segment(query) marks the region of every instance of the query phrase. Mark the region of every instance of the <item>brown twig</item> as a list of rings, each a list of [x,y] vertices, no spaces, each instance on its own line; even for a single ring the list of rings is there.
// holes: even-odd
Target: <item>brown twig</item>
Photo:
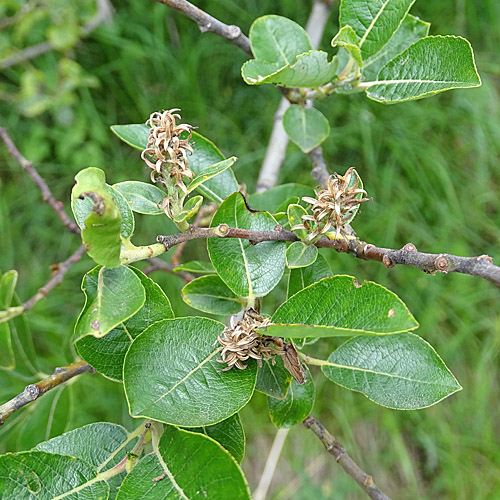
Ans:
[[[34,167],[32,162],[26,159],[19,151],[7,132],[6,128],[0,127],[0,136],[6,145],[9,153],[30,176],[41,191],[43,200],[47,202],[54,210],[62,222],[68,230],[77,234],[81,234],[78,227],[69,217],[64,210],[62,203],[57,201],[56,200],[44,179],[42,178]]]
[[[73,254],[60,264],[56,265],[57,271],[54,276],[29,299],[19,306],[14,306],[9,308],[4,311],[0,311],[0,323],[11,319],[31,309],[34,305],[47,296],[47,295],[53,288],[61,283],[65,275],[69,269],[74,263],[78,262],[85,252],[83,245],[81,245]]]
[[[319,248],[331,248],[339,252],[349,253],[360,259],[382,262],[386,267],[392,267],[397,264],[414,267],[430,274],[434,274],[438,271],[444,273],[450,273],[455,272],[479,277],[489,281],[500,287],[500,268],[492,263],[492,258],[484,255],[477,257],[463,257],[446,254],[433,254],[418,252],[413,244],[409,243],[400,250],[396,250],[377,247],[362,241],[358,237],[351,240],[322,238],[314,244]],[[299,239],[293,232],[286,230],[278,224],[274,230],[258,231],[230,227],[226,224],[221,224],[212,228],[200,228],[192,226],[188,231],[172,235],[158,236],[157,241],[163,244],[167,250],[183,242],[195,239],[217,238],[217,237],[246,239],[255,244],[266,241],[298,241]]]
[[[340,442],[331,434],[324,427],[314,416],[310,415],[302,422],[304,426],[314,432],[323,444],[328,452],[333,455],[336,461],[344,470],[348,474],[356,481],[372,500],[390,500],[390,498],[377,487],[373,481],[373,478],[362,470],[353,460],[348,454]]]
[[[4,424],[7,418],[20,408],[37,399],[48,391],[56,387],[62,383],[72,378],[85,372],[93,371],[92,367],[84,361],[80,361],[71,364],[67,366],[56,368],[53,374],[37,383],[26,386],[23,392],[19,394],[4,404],[0,406],[0,425]]]
[[[250,47],[250,42],[247,36],[243,34],[241,29],[235,25],[228,25],[218,20],[189,2],[185,0],[154,0],[160,3],[179,11],[187,17],[195,21],[202,33],[209,32],[213,33],[227,40],[236,45],[248,54],[252,55]]]
[[[311,151],[308,155],[310,157],[312,164],[312,168],[311,175],[319,184],[323,188],[327,185],[328,179],[330,175],[327,169],[326,162],[323,156],[323,152],[321,146],[318,146]]]

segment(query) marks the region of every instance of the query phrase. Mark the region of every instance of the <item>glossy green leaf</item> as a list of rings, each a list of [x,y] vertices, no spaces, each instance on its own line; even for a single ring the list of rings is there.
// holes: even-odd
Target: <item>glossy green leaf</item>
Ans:
[[[205,435],[188,431],[171,426],[166,426],[159,443],[159,451],[163,465],[154,454],[146,455],[126,477],[119,491],[117,500],[136,500],[140,498],[171,500],[211,499],[224,500],[250,500],[250,493],[242,472],[234,458],[214,440]],[[154,479],[164,475],[161,480],[153,482]]]
[[[305,243],[297,241],[292,243],[287,249],[286,254],[286,259],[287,267],[291,269],[298,268],[306,267],[312,265],[315,261],[318,255],[318,249],[313,245],[306,245]]]
[[[251,60],[245,63],[242,68],[242,75],[245,82],[250,85],[270,84],[274,84],[290,88],[297,88],[318,87],[331,81],[335,76],[337,67],[336,58],[328,62],[328,53],[316,50],[311,50],[295,57],[291,63],[283,67],[278,63],[270,63],[257,60]]]
[[[95,467],[80,459],[75,457],[52,454],[41,451],[30,451],[0,456],[0,490],[3,500],[52,500],[59,496],[63,496],[69,499],[102,500],[108,498],[109,488],[107,482],[96,480],[97,473]]]
[[[179,223],[186,221],[192,218],[198,211],[203,201],[203,197],[199,195],[191,198],[185,203],[182,211],[173,218],[174,222]]]
[[[189,261],[191,262],[184,263],[178,266],[173,269],[174,272],[186,271],[192,273],[216,274],[215,270],[210,262],[200,261]]]
[[[223,372],[224,365],[217,361],[220,357],[220,348],[215,347],[218,336],[224,328],[224,324],[205,318],[189,317],[156,322],[135,339],[125,357],[124,372],[124,385],[131,415],[135,417],[144,417],[187,427],[197,427],[216,423],[229,417],[244,407],[251,397],[255,386],[257,365],[252,359],[245,370],[233,369]]]
[[[200,171],[192,180],[187,186],[188,193],[190,193],[210,179],[222,173],[228,169],[236,162],[237,158],[234,156],[226,160],[221,161],[215,164]]]
[[[251,208],[255,210],[265,210],[271,213],[278,212],[281,205],[291,198],[293,197],[314,196],[314,188],[305,185],[293,183],[288,183],[277,186],[265,191],[252,194],[248,197],[248,203]]]
[[[384,47],[366,61],[364,61],[362,76],[364,80],[368,81],[372,80],[376,80],[379,70],[389,61],[402,52],[411,45],[420,39],[427,36],[431,24],[421,20],[417,17],[407,14],[405,18],[394,35]]]
[[[476,69],[472,49],[468,41],[460,37],[450,36],[433,36],[422,38],[386,64],[379,72],[375,82],[365,82],[359,85],[366,90],[367,96],[371,99],[388,104],[423,98],[451,89],[476,87],[482,85]]]
[[[416,329],[418,324],[405,305],[395,294],[384,287],[372,282],[364,282],[360,285],[350,276],[339,275],[324,279],[296,293],[278,308],[272,318],[273,325],[268,326],[266,334],[270,335],[293,338],[314,337],[345,336],[363,334],[382,335],[400,333]]]
[[[96,337],[102,337],[118,325],[134,315],[143,306],[145,299],[145,291],[140,279],[130,268],[122,266],[111,269],[98,266],[85,275],[82,284],[82,289],[86,297],[86,302],[75,327],[75,337],[81,337],[85,335],[92,335]]]
[[[242,75],[245,82],[251,85],[266,83],[272,83],[290,87],[316,87],[331,80],[335,74],[335,65],[328,61],[328,54],[325,52],[313,50],[307,34],[301,26],[287,18],[275,15],[268,15],[259,18],[251,25],[249,36],[254,60],[247,61],[242,68]]]
[[[387,44],[394,34],[405,17],[415,0],[342,0],[341,3],[339,17],[340,27],[349,26],[353,29],[359,39],[359,44],[362,59],[366,60],[375,54]]]
[[[382,337],[359,336],[349,340],[332,353],[322,369],[327,378],[344,387],[363,394],[376,403],[394,409],[418,409],[430,406],[461,389],[460,385],[435,351],[428,343],[417,335],[407,333],[398,335]]]
[[[75,178],[76,182],[71,195],[71,205],[76,220],[82,231],[82,240],[89,255],[99,264],[109,267],[116,267],[120,265],[120,253],[121,243],[120,238],[122,218],[119,209],[106,185],[104,172],[96,168],[88,168],[79,172]]]
[[[120,212],[121,216],[121,224],[120,233],[124,239],[130,239],[134,232],[135,226],[135,222],[133,214],[131,208],[129,204],[123,195],[112,186],[106,185],[107,189],[110,193],[118,208]]]
[[[0,368],[13,369],[15,366],[15,356],[12,344],[12,339],[10,322],[0,322]],[[7,309],[11,306],[18,277],[18,272],[15,270],[10,270],[3,274],[0,273],[0,311],[3,311]]]
[[[147,148],[148,137],[150,128],[144,124],[128,124],[126,125],[115,125],[109,126],[113,133],[123,141],[134,148],[142,151]]]
[[[285,255],[286,247],[284,242],[264,242],[254,245],[250,244],[248,240],[229,238],[212,238],[207,241],[209,255],[212,263],[222,279],[235,294],[241,297],[264,296],[274,288],[282,277],[285,265]],[[214,216],[211,225],[213,227],[223,223],[235,228],[258,230],[273,230],[276,225],[276,221],[269,213],[251,211],[247,208],[244,197],[239,193],[234,193],[223,202]]]
[[[127,439],[128,434],[125,428],[119,425],[104,422],[100,422],[87,425],[68,432],[44,442],[38,444],[35,449],[41,451],[53,454],[68,455],[80,458],[97,467],[107,462],[113,453],[118,450]],[[125,450],[124,451],[115,458],[124,458]],[[111,464],[114,462],[110,460]]]
[[[283,66],[293,63],[296,56],[312,49],[308,35],[302,27],[293,21],[285,17],[274,15],[266,15],[255,20],[251,26],[249,34],[252,52],[256,59],[266,62],[274,62]]]
[[[286,213],[288,208],[291,204],[297,204],[301,201],[300,200],[298,196],[293,196],[283,202],[282,204],[277,207],[276,212],[277,213],[284,213],[286,217]],[[272,216],[276,218],[276,214],[272,214],[274,215]]]
[[[200,277],[189,282],[182,290],[182,299],[189,305],[194,308],[211,314],[226,315],[236,314],[242,309],[244,302],[236,296],[218,276],[214,275]]]
[[[262,361],[262,367],[258,370],[256,390],[274,398],[283,399],[287,394],[292,378],[291,374],[285,368],[281,356],[276,356],[273,364],[273,360],[268,360]]]
[[[193,153],[189,158],[189,168],[196,174],[225,159],[221,152],[210,140],[195,132],[191,132],[192,140]],[[198,186],[198,190],[207,198],[220,204],[224,199],[232,193],[238,191],[238,184],[231,169],[227,169],[226,171],[209,180]],[[121,139],[128,144],[137,149],[142,150],[146,148],[147,144],[149,129],[146,125],[140,124],[132,124],[130,125],[115,125],[111,127],[112,131]],[[185,139],[188,135],[180,135]]]
[[[105,376],[114,380],[121,381],[123,376],[123,366],[125,355],[133,339],[153,323],[174,316],[171,308],[170,301],[158,284],[137,269],[129,267],[136,274],[145,290],[145,302],[138,312],[113,329],[102,338],[96,338],[91,335],[84,336],[75,342],[75,346],[80,356],[99,372]]]
[[[315,389],[314,382],[307,366],[303,366],[306,376],[306,380],[304,384],[298,384],[293,378],[289,389],[285,398],[282,400],[270,397],[268,399],[268,408],[270,417],[275,426],[279,428],[288,428],[302,422],[311,412],[315,401]]]
[[[300,205],[296,204],[292,204],[288,206],[287,215],[290,228],[292,228],[297,225],[302,224],[302,216],[307,214],[306,209]],[[293,229],[293,231],[300,239],[304,239],[307,237],[308,231],[304,229]]]
[[[329,266],[324,257],[319,253],[316,260],[312,265],[305,267],[291,270],[289,275],[287,295],[287,299],[296,293],[306,287],[322,279],[333,275]]]
[[[157,207],[163,200],[167,196],[166,193],[154,185],[142,182],[134,181],[126,181],[114,185],[113,187],[122,194],[129,204],[131,210],[138,213],[150,215],[159,215],[164,214],[164,210]]]
[[[347,25],[342,27],[335,37],[333,38],[331,43],[332,47],[341,47],[345,49],[350,55],[354,60],[359,67],[363,67],[363,61],[361,57],[361,50],[359,44],[359,39],[355,32],[351,27]]]
[[[330,127],[327,119],[317,108],[307,108],[297,105],[291,105],[285,112],[283,116],[283,126],[290,140],[299,146],[304,153],[308,153],[321,144],[328,136],[330,132]]]
[[[239,415],[236,414],[215,425],[189,429],[190,431],[204,434],[215,440],[227,450],[238,463],[241,463],[244,457],[245,449],[245,436],[243,427]]]

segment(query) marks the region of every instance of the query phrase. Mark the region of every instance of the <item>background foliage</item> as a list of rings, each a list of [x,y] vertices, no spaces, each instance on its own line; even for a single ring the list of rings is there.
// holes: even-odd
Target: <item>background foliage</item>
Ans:
[[[24,3],[32,7],[17,24],[0,29],[0,61],[22,48],[57,37],[60,49],[0,72],[0,116],[22,153],[34,162],[59,199],[68,202],[75,173],[88,165],[104,169],[110,184],[130,179],[148,180],[138,153],[119,141],[109,130],[110,124],[144,122],[152,110],[181,106],[183,121],[199,126],[199,132],[213,140],[227,156],[239,156],[234,173],[253,192],[280,96],[274,89],[249,87],[241,80],[240,67],[247,57],[239,49],[212,35],[201,35],[194,23],[160,5],[144,0],[116,3],[112,24],[103,25],[79,43],[73,34],[94,15],[94,1],[79,2],[78,7],[54,0],[43,3],[6,1],[0,8],[0,19],[14,15]],[[493,1],[458,0],[452,4],[417,2],[411,13],[432,21],[431,33],[466,35],[474,48],[483,86],[473,91],[453,91],[428,100],[387,107],[368,101],[363,94],[334,97],[318,104],[333,128],[323,147],[330,170],[342,172],[355,165],[373,202],[364,205],[355,225],[360,238],[395,249],[410,241],[423,251],[473,255],[486,253],[500,260],[500,181],[499,64],[496,50],[500,43],[500,5]],[[334,272],[352,274],[360,280],[371,279],[398,293],[421,324],[420,333],[435,347],[465,389],[431,409],[400,413],[376,406],[364,398],[318,379],[315,413],[392,496],[401,499],[427,498],[492,499],[500,496],[499,362],[500,342],[497,306],[500,292],[486,282],[460,275],[430,277],[408,267],[388,270],[372,262],[360,262],[349,256],[322,251]],[[0,270],[19,269],[18,293],[24,300],[48,279],[48,265],[61,261],[78,246],[78,238],[62,232],[59,222],[34,185],[4,153],[0,158]],[[122,387],[102,377],[84,375],[15,414],[0,430],[0,452],[27,449],[45,439],[90,422],[115,421],[131,428]],[[292,429],[274,480],[271,498],[277,500],[339,497],[353,500],[364,497],[310,435],[300,427]],[[40,370],[46,373],[73,360],[71,341],[74,323],[84,299],[79,289],[82,274],[94,266],[87,256],[67,274],[63,284],[28,314]],[[271,13],[285,15],[305,26],[311,2],[201,1],[198,5],[226,22],[239,24],[246,33],[255,17]],[[258,393],[241,414],[249,442],[243,468],[254,487],[275,431],[267,415],[266,398]],[[309,160],[292,144],[281,172],[281,181],[311,184]],[[197,314],[180,299],[181,278],[162,274],[155,276],[169,296],[176,315]],[[138,225],[137,244],[151,243],[154,235],[172,230],[166,218],[143,218]],[[0,371],[0,401],[5,401],[23,389],[28,380]],[[337,30],[338,6],[335,2],[321,48],[329,51],[328,41]],[[187,245],[183,259],[201,258],[207,250],[203,241]],[[326,355],[338,341],[330,339],[322,343]],[[272,295],[285,292],[286,281]]]

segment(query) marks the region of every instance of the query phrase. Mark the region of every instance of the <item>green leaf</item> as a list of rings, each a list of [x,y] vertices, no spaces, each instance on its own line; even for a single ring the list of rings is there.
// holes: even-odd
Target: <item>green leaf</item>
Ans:
[[[242,76],[246,83],[252,85],[266,83],[273,83],[290,87],[316,87],[331,80],[335,75],[335,65],[327,61],[328,56],[327,52],[313,50],[307,34],[301,26],[287,18],[274,15],[268,15],[256,19],[252,25],[249,34],[252,51],[255,59],[246,62],[242,68]]]
[[[244,302],[229,289],[219,276],[210,275],[200,277],[189,282],[182,290],[182,297],[185,302],[192,307],[201,311],[225,316],[238,313],[242,309]]]
[[[255,20],[251,26],[249,34],[252,52],[255,58],[264,62],[277,63],[283,66],[293,63],[296,56],[312,49],[308,35],[302,27],[293,21],[285,17],[274,15],[266,15]]]
[[[31,500],[35,498],[39,500],[52,500],[61,494],[68,498],[91,500],[100,500],[108,498],[109,488],[106,482],[96,480],[97,473],[95,467],[78,458],[67,456],[52,454],[40,451],[30,451],[0,456],[0,490],[4,500]]]
[[[145,290],[145,302],[138,312],[108,333],[102,338],[96,338],[91,335],[84,336],[75,342],[75,346],[80,356],[99,372],[105,376],[114,380],[121,381],[123,377],[123,366],[125,355],[133,339],[153,323],[174,316],[171,308],[170,301],[158,284],[137,269],[129,267],[136,274]]]
[[[297,105],[291,105],[285,112],[283,116],[283,126],[290,140],[300,147],[304,153],[308,153],[323,142],[328,136],[330,132],[330,127],[327,118],[318,110],[314,108],[307,108]]]
[[[174,272],[186,271],[192,273],[216,274],[215,270],[210,262],[200,261],[189,261],[191,262],[184,263],[178,266],[173,269]]]
[[[192,132],[193,149],[193,153],[189,158],[189,167],[195,174],[199,174],[204,170],[225,159],[221,152],[210,140],[195,132]],[[238,191],[238,184],[231,169],[227,170],[197,187],[201,194],[213,201],[220,203],[228,196],[232,193]],[[112,131],[121,139],[128,144],[137,149],[142,150],[146,148],[147,144],[149,129],[146,125],[140,124],[132,124],[130,125],[115,125],[111,127]],[[185,139],[188,134],[181,134],[181,138]]]
[[[0,368],[13,369],[16,363],[14,351],[12,345],[12,339],[10,322],[2,322],[0,325]],[[0,273],[0,311],[6,310],[11,306],[18,277],[18,272],[15,270],[10,270],[3,274]]]
[[[285,368],[281,356],[274,357],[275,363],[271,360],[266,360],[262,361],[262,367],[258,370],[256,390],[274,398],[283,399],[286,395],[289,389],[292,378],[291,374]]]
[[[186,221],[193,217],[198,211],[203,201],[203,196],[198,195],[191,198],[185,203],[182,211],[173,218],[174,222],[179,223]]]
[[[80,337],[91,334],[95,337],[102,337],[118,325],[134,315],[143,305],[145,301],[145,291],[140,279],[129,267],[121,266],[111,269],[98,266],[86,274],[82,282],[82,290],[86,297],[86,301],[75,327],[75,336]]]
[[[119,209],[106,185],[104,172],[96,168],[88,168],[79,172],[75,178],[76,182],[71,195],[71,204],[75,219],[82,230],[82,240],[89,255],[99,264],[109,267],[116,267],[120,265],[120,253],[121,243],[120,238],[122,217]]]
[[[365,88],[368,98],[388,104],[423,98],[451,89],[476,87],[482,85],[476,69],[472,49],[468,41],[460,37],[450,36],[434,36],[422,38],[386,64],[380,71],[375,82],[362,82],[358,88]]]
[[[242,76],[245,82],[250,85],[273,84],[291,88],[297,88],[318,87],[331,81],[335,77],[337,66],[336,58],[329,62],[327,53],[322,51],[315,50],[311,50],[303,54],[296,56],[292,63],[281,67],[279,63],[270,63],[257,60],[251,60],[246,62],[242,68]]]
[[[418,324],[405,305],[395,294],[384,287],[372,282],[364,282],[360,285],[350,276],[340,275],[324,279],[298,292],[281,305],[272,317],[273,325],[267,326],[267,335],[295,338],[314,337],[347,336],[360,334],[379,335],[395,334],[416,329]]]
[[[300,268],[309,266],[314,263],[318,255],[318,249],[313,245],[306,245],[304,242],[298,241],[293,243],[287,248],[286,255],[286,259],[287,267],[291,269],[296,268]]]
[[[120,212],[122,218],[121,223],[120,233],[124,239],[130,239],[134,232],[135,226],[135,222],[133,214],[128,202],[122,194],[112,186],[106,185],[107,189],[110,193]]]
[[[224,372],[219,371],[225,367],[217,361],[221,348],[214,347],[218,337],[224,328],[223,324],[207,318],[191,317],[161,321],[152,325],[134,340],[125,358],[124,371],[124,385],[131,416],[150,418],[163,422],[188,427],[196,427],[218,423],[239,411],[251,398],[256,380],[256,363],[252,359],[245,370],[232,369]]]
[[[135,500],[142,498],[169,500],[188,500],[201,498],[223,500],[250,500],[250,493],[242,472],[234,458],[214,440],[207,436],[166,425],[159,444],[163,465],[154,454],[146,455],[125,478],[118,494],[117,500]],[[152,480],[166,474],[161,480],[154,482]]]
[[[275,426],[279,428],[288,428],[302,422],[309,414],[312,410],[315,399],[315,389],[314,382],[307,366],[303,366],[306,373],[306,380],[304,384],[298,384],[293,378],[287,394],[285,398],[281,400],[270,397],[268,399],[268,408],[270,417]]]
[[[417,17],[407,14],[405,18],[392,38],[381,50],[364,62],[362,76],[365,81],[375,80],[379,71],[385,64],[411,45],[420,39],[427,36],[431,24],[421,20]]]
[[[354,60],[359,67],[363,67],[363,61],[361,57],[361,50],[359,44],[359,39],[354,30],[349,26],[347,25],[342,27],[335,37],[333,38],[331,43],[332,47],[341,47],[345,49],[350,55]]]
[[[248,197],[248,203],[250,207],[255,210],[265,210],[271,213],[274,213],[280,211],[281,206],[291,198],[296,196],[300,198],[304,196],[312,197],[315,193],[313,188],[308,186],[294,183],[289,183],[277,186],[265,191],[252,194]]]
[[[134,148],[142,151],[147,148],[148,137],[150,128],[143,124],[128,124],[126,125],[115,125],[109,126],[113,133],[123,141]]]
[[[300,205],[296,204],[290,204],[287,211],[288,221],[291,229],[294,226],[302,223],[302,216],[307,214],[307,210]],[[304,239],[307,237],[308,231],[305,229],[294,229],[293,231],[300,239]]]
[[[87,425],[76,429],[38,444],[34,449],[53,454],[68,455],[80,458],[97,467],[106,462],[110,457],[127,439],[128,434],[125,428],[119,425],[104,422],[100,422]],[[125,450],[114,459],[122,459],[125,455]]]
[[[113,187],[122,194],[127,201],[130,207],[135,212],[150,215],[159,215],[164,214],[164,210],[157,207],[167,195],[166,193],[154,185],[136,181],[126,181],[114,185]]]
[[[321,254],[318,254],[316,261],[312,265],[305,267],[291,270],[289,276],[287,295],[287,299],[296,293],[306,287],[324,278],[332,276],[332,272],[325,259]]]
[[[226,449],[239,464],[244,459],[245,447],[245,436],[243,427],[239,415],[236,414],[215,425],[189,429],[190,431],[204,434],[216,441]]]
[[[426,341],[416,335],[410,333],[383,337],[359,336],[349,340],[332,353],[322,369],[326,377],[338,384],[354,391],[360,392],[376,403],[391,408],[405,410],[424,408],[433,405],[462,388],[435,351]]]
[[[284,272],[286,244],[282,242],[263,242],[252,246],[248,240],[228,238],[212,238],[207,241],[209,256],[218,274],[233,292],[240,297],[248,297],[263,296],[270,292],[279,282]],[[275,219],[268,212],[257,212],[249,210],[241,193],[234,193],[223,202],[214,216],[211,224],[211,228],[223,223],[235,228],[258,230],[273,230],[276,225]]]
[[[197,174],[187,186],[188,193],[190,193],[208,180],[220,174],[228,169],[236,162],[237,158],[234,156],[226,160],[221,161],[211,166],[204,169]]]
[[[349,26],[353,29],[359,39],[359,46],[361,49],[361,56],[363,60],[367,60],[385,46],[392,37],[405,17],[415,0],[341,0],[339,19],[340,27]]]

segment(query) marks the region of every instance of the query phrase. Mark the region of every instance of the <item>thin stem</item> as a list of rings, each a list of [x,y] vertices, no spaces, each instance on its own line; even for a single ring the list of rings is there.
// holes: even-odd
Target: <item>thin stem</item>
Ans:
[[[275,472],[276,467],[284,445],[287,436],[291,428],[287,428],[285,429],[278,429],[265,465],[259,484],[252,497],[255,500],[265,500],[267,495],[268,490]]]
[[[235,25],[227,25],[213,17],[189,2],[185,0],[154,0],[182,13],[187,17],[195,21],[202,33],[209,32],[213,33],[227,40],[236,45],[249,55],[252,55],[250,47],[249,39],[243,34],[241,29]]]
[[[19,151],[8,133],[6,128],[0,126],[0,136],[6,145],[9,153],[30,176],[34,181],[42,193],[43,200],[47,202],[54,210],[62,222],[69,231],[79,234],[80,232],[78,226],[69,217],[64,210],[62,203],[57,201],[54,197],[46,182],[39,174],[33,165],[33,163],[25,158]]]
[[[37,383],[26,386],[23,392],[19,394],[7,402],[0,406],[0,425],[4,424],[7,418],[22,407],[35,400],[50,390],[58,386],[64,382],[74,377],[83,373],[93,371],[92,367],[84,361],[80,361],[71,364],[67,366],[56,368],[53,374]]]
[[[391,499],[375,485],[373,478],[361,469],[348,454],[340,442],[331,434],[324,427],[314,416],[310,415],[302,422],[304,426],[314,432],[323,444],[328,452],[333,455],[337,463],[343,468],[346,473],[350,475],[372,500],[389,500]]]
[[[317,366],[333,366],[332,363],[328,362],[328,361],[315,358],[312,357],[300,351],[297,351],[298,357],[304,361],[305,363]]]
[[[85,252],[83,245],[82,245],[69,257],[64,261],[56,266],[57,270],[56,274],[42,287],[38,290],[36,294],[19,306],[14,306],[0,312],[0,323],[11,320],[15,317],[20,315],[29,310],[37,303],[46,297],[51,290],[61,283],[65,275],[73,264],[79,261]]]
[[[150,245],[137,247],[133,249],[122,249],[120,256],[122,265],[127,265],[137,261],[149,259],[160,255],[165,252],[165,247],[158,243]]]
[[[492,263],[491,257],[484,255],[476,257],[462,257],[443,253],[439,254],[419,253],[413,244],[408,243],[400,250],[382,248],[366,243],[356,237],[348,241],[344,239],[331,239],[323,238],[316,242],[315,246],[319,248],[330,248],[340,252],[349,253],[357,258],[382,262],[388,269],[398,264],[417,268],[429,274],[435,274],[436,272],[449,273],[455,272],[479,277],[489,281],[500,287],[500,268]],[[212,228],[200,228],[192,226],[187,232],[171,235],[157,237],[157,241],[163,244],[167,250],[180,243],[188,240],[221,237],[246,239],[255,244],[265,241],[285,241],[292,242],[300,240],[293,232],[286,230],[278,224],[274,230],[261,231],[236,228],[232,228],[225,224]]]

